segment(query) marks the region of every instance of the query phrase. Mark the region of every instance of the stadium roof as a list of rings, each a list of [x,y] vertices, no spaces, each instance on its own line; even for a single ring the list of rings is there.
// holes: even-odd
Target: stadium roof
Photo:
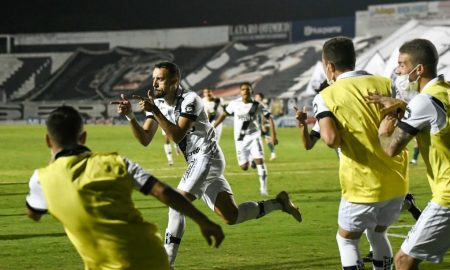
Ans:
[[[186,27],[208,25],[227,25],[253,23],[301,20],[305,19],[347,16],[353,16],[356,10],[365,10],[368,5],[375,4],[415,2],[411,0],[347,0],[343,1],[327,0],[199,0],[192,1],[180,0],[131,0],[127,1],[105,0],[56,1],[52,0],[30,1],[18,0],[14,1],[6,1],[0,11],[0,34],[94,31],[144,29],[157,29]]]

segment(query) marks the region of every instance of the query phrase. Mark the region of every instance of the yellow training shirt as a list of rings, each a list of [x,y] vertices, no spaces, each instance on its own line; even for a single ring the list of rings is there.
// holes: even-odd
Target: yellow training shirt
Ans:
[[[405,150],[395,157],[389,157],[382,149],[378,136],[378,128],[382,119],[378,105],[367,103],[364,98],[371,92],[376,92],[385,96],[390,96],[390,82],[387,78],[369,75],[360,75],[356,76],[349,76],[340,79],[319,93],[336,120],[338,131],[341,137],[341,143],[340,147],[342,152],[339,173],[342,195],[347,201],[357,203],[372,203],[379,202],[397,197],[404,196],[408,190],[408,156]]]

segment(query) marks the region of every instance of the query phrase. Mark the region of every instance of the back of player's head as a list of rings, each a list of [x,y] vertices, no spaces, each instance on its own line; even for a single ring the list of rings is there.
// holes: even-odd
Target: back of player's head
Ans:
[[[426,71],[425,69],[425,73],[431,77],[435,77],[437,73],[438,55],[436,48],[433,43],[428,40],[424,39],[414,39],[404,43],[400,48],[399,51],[402,54],[408,54],[412,63],[414,67],[420,64],[426,66]]]
[[[48,133],[52,140],[57,143],[61,147],[66,148],[76,146],[78,143],[80,136],[83,131],[83,121],[81,116],[77,110],[72,107],[68,106],[61,106],[52,111],[49,116],[46,122],[47,128]]]
[[[353,70],[355,67],[356,59],[356,55],[353,43],[351,39],[346,37],[340,36],[341,37],[336,37],[329,40],[324,43],[323,48],[323,56],[326,61],[333,64],[337,70],[343,71],[344,70]]]
[[[262,93],[259,92],[255,94],[255,96],[259,96],[261,99],[262,101],[264,98],[265,97],[263,93]]]
[[[166,61],[165,62],[161,62],[154,65],[154,68],[165,68],[168,72],[170,78],[174,78],[173,77],[180,79],[181,77],[181,73],[179,68],[175,63]]]

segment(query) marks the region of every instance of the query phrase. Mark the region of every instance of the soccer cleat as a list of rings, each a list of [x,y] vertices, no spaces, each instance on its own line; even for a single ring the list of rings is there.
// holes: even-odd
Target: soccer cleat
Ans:
[[[363,260],[363,262],[372,262],[373,260],[373,253],[371,250],[366,256],[362,258]]]
[[[261,196],[268,196],[269,195],[267,191],[268,190],[261,190],[260,193]]]
[[[412,159],[410,162],[411,165],[417,165],[417,160],[416,159]]]
[[[251,163],[251,165],[250,165],[252,169],[256,169],[256,164],[254,160],[252,160]]]
[[[275,160],[276,158],[276,154],[275,153],[271,153],[270,160],[271,161]]]
[[[415,220],[418,220],[421,214],[421,212],[420,208],[416,205],[414,197],[412,194],[408,193],[405,197],[404,201],[405,200],[409,202],[410,206],[408,210],[411,214]]]
[[[298,222],[302,222],[302,217],[298,207],[296,207],[294,203],[290,200],[289,194],[285,191],[281,191],[276,197],[276,201],[279,202],[282,206],[282,211],[287,213],[293,216]]]
[[[168,166],[173,166],[174,163],[173,160],[169,160],[171,161],[168,161]]]

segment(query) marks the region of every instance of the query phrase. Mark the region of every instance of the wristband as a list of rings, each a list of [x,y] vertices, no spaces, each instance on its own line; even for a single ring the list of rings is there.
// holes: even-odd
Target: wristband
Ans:
[[[126,119],[129,121],[133,120],[134,118],[135,120],[135,115],[133,111],[131,111],[131,112],[125,115]]]

